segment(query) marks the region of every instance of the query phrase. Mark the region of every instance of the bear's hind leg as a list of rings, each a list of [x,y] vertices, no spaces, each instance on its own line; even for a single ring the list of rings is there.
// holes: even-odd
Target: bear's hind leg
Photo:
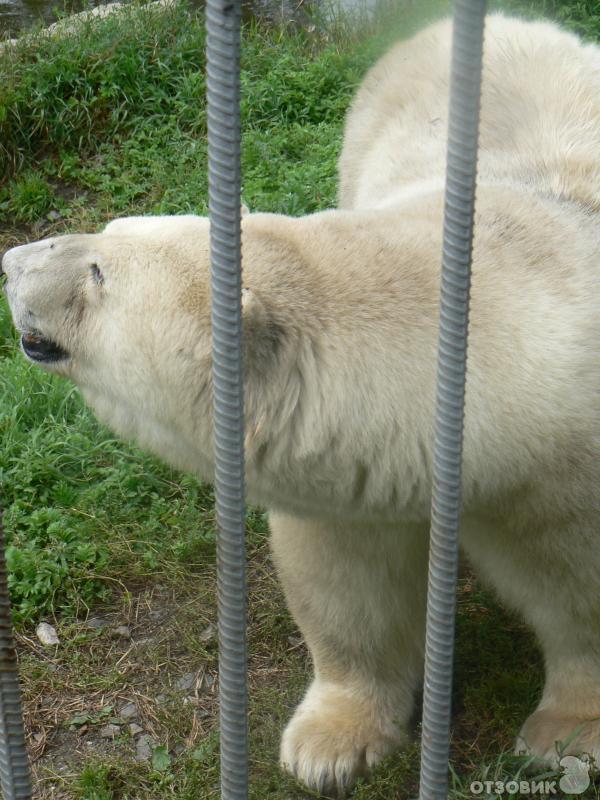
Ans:
[[[281,765],[314,791],[343,794],[363,773],[406,740],[406,727],[413,709],[414,694],[422,679],[428,526],[392,527],[310,520],[271,513],[272,551],[291,611],[304,636],[313,658],[315,678],[284,732],[281,748]]]

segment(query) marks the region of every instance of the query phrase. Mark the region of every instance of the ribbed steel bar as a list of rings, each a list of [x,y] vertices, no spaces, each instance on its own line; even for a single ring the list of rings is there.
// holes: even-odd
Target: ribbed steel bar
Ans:
[[[2,520],[2,512],[0,508],[0,784],[4,800],[29,800],[32,795],[28,756],[25,742],[17,661],[12,632],[11,615],[5,557],[5,541]]]
[[[241,278],[240,213],[241,172],[240,163],[240,48],[241,4],[238,0],[206,0],[207,50],[208,155],[211,257],[215,470],[216,509],[218,531],[217,552],[218,585],[221,788],[221,800],[246,800],[248,793],[246,609],[244,475],[244,419],[241,332]]]
[[[486,0],[456,0],[455,7],[450,88],[449,120],[442,267],[435,440],[425,660],[420,789],[419,800],[446,800],[448,795],[449,746],[458,556],[458,543],[461,497],[462,452],[470,282],[477,161],[484,23],[486,10]]]

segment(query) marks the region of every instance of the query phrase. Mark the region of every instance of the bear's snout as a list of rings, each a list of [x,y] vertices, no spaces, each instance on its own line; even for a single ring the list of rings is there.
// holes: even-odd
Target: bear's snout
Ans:
[[[65,360],[68,356],[66,350],[54,341],[52,334],[48,335],[49,322],[52,316],[52,310],[57,306],[57,296],[60,290],[50,264],[47,263],[47,256],[54,247],[54,242],[42,241],[13,248],[7,251],[2,258],[1,271],[6,277],[5,291],[15,326],[21,334],[21,347],[26,356],[31,360],[48,365]]]

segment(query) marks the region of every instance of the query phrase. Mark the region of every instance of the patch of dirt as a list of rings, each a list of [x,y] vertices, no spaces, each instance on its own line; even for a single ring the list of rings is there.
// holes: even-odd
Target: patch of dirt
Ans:
[[[17,635],[24,700],[24,713],[35,785],[34,800],[61,800],[73,797],[73,786],[87,761],[110,761],[150,762],[154,747],[164,747],[174,756],[196,748],[218,725],[218,679],[215,576],[213,567],[204,574],[187,577],[181,584],[129,587],[115,598],[115,607],[91,613],[87,619],[64,626],[53,619],[61,644],[44,648],[33,635]],[[249,560],[249,688],[251,697],[264,690],[286,694],[290,684],[290,660],[309,666],[305,646],[289,617],[265,546],[252,553]]]
[[[33,636],[17,635],[24,692],[24,712],[37,798],[72,796],[61,794],[59,785],[64,777],[78,772],[89,758],[118,757],[149,761],[154,747],[162,745],[168,748],[192,747],[216,725],[218,700],[215,611],[199,600],[178,596],[174,590],[155,585],[131,595],[123,610],[97,613],[80,623],[57,627],[61,643],[54,647],[43,647]]]

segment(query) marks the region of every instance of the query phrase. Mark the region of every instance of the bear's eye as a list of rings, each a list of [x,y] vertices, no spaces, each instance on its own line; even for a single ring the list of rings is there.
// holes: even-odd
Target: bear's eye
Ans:
[[[104,281],[104,277],[97,264],[93,263],[90,267],[92,278],[97,285],[102,285]]]

